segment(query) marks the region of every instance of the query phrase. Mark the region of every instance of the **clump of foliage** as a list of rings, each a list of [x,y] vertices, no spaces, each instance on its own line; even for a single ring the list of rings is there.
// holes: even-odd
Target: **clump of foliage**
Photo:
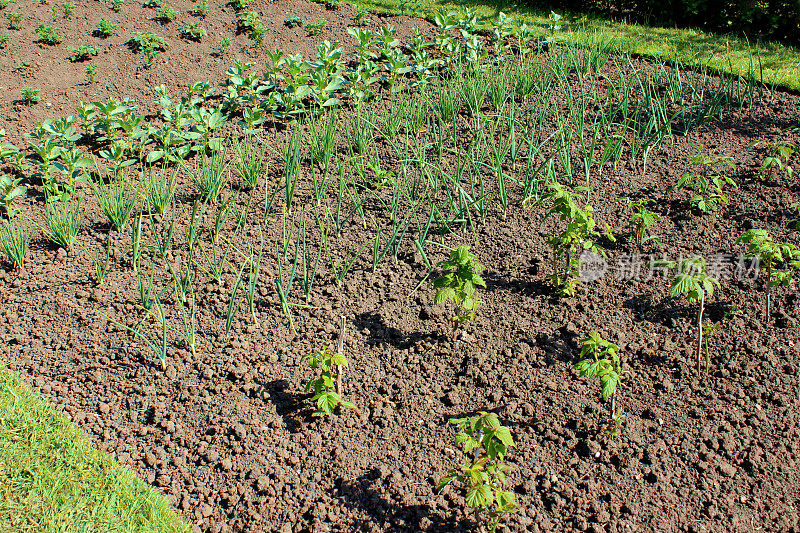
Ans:
[[[311,400],[316,402],[317,409],[312,416],[330,416],[338,406],[345,408],[355,408],[355,405],[343,399],[337,391],[337,379],[343,368],[349,366],[344,354],[331,352],[328,342],[324,344],[319,351],[304,355],[303,360],[308,362],[312,369],[319,370],[320,374],[317,378],[310,380],[306,386],[305,391],[309,392],[313,390],[314,394]]]
[[[5,17],[9,22],[8,28],[17,30],[21,29],[21,25],[23,18],[22,13],[13,12],[11,13],[6,13]]]
[[[365,16],[370,13],[365,9],[357,6],[356,11],[352,18],[353,21],[356,26],[365,26],[370,24],[371,20]]]
[[[618,411],[616,402],[617,390],[621,382],[623,373],[621,361],[619,355],[619,346],[603,339],[597,331],[592,330],[587,338],[582,341],[580,359],[573,368],[578,371],[581,377],[599,378],[601,387],[601,396],[604,401],[611,399],[611,408],[612,434],[618,433],[622,418]]]
[[[190,12],[191,15],[199,17],[204,18],[208,15],[209,11],[207,0],[198,0],[194,7]]]
[[[558,234],[548,235],[547,239],[553,251],[553,273],[549,278],[562,296],[571,296],[575,294],[575,289],[580,280],[581,255],[585,252],[599,253],[600,247],[596,244],[600,234],[596,229],[592,206],[588,202],[581,208],[577,202],[581,192],[589,192],[586,187],[576,187],[574,191],[569,190],[559,183],[555,182],[547,185],[549,191],[544,195],[543,200],[549,200],[554,204],[544,219],[556,214],[566,225],[562,232]]]
[[[185,26],[181,29],[181,33],[183,37],[196,42],[199,42],[203,36],[207,35],[207,31],[197,21]]]
[[[317,20],[317,21],[306,23],[303,26],[307,32],[309,36],[315,36],[321,34],[328,25],[328,22],[325,20]]]
[[[153,61],[158,54],[166,50],[167,44],[164,38],[147,31],[145,32],[133,32],[132,37],[128,40],[128,44],[135,50],[139,51],[144,55],[147,67],[151,66]]]
[[[449,420],[459,428],[455,438],[455,444],[462,447],[466,457],[464,463],[459,470],[452,470],[440,480],[437,486],[438,493],[455,480],[466,487],[465,503],[470,509],[487,512],[488,518],[488,528],[490,532],[496,531],[501,524],[503,517],[515,511],[517,507],[514,493],[504,489],[506,474],[511,468],[503,462],[508,449],[515,446],[510,430],[500,424],[496,414],[482,411],[475,416]]]
[[[24,86],[21,90],[22,99],[26,106],[30,106],[39,101],[39,97],[40,89],[36,89],[29,86]]]
[[[710,211],[715,205],[728,202],[728,197],[722,192],[727,184],[736,187],[735,182],[729,177],[725,175],[725,167],[736,169],[735,164],[730,157],[721,156],[712,150],[692,155],[690,159],[691,164],[699,167],[699,171],[695,173],[689,173],[683,174],[674,187],[675,190],[689,189],[697,191],[686,202],[704,213]]]
[[[284,20],[284,25],[289,28],[298,27],[303,26],[303,21],[301,17],[297,16],[290,16]]]
[[[171,23],[179,14],[179,12],[171,7],[166,6],[160,9],[156,15],[155,19],[163,24]]]
[[[643,244],[652,241],[660,245],[661,243],[658,237],[650,233],[651,228],[662,219],[660,215],[647,209],[647,205],[654,204],[656,200],[650,199],[633,200],[625,197],[619,199],[627,202],[634,212],[630,217],[629,222],[633,229],[631,233],[636,247],[640,249]]]
[[[58,33],[58,28],[47,26],[42,24],[37,27],[36,32],[39,37],[40,42],[50,45],[55,45],[60,43],[62,39]]]
[[[103,38],[107,38],[113,34],[118,25],[113,23],[105,18],[101,18],[99,22],[95,26],[97,35]]]
[[[17,210],[12,206],[12,202],[17,198],[24,196],[28,189],[20,185],[22,178],[15,178],[4,173],[0,175],[0,214],[9,218],[13,218]]]
[[[232,40],[227,37],[222,37],[219,41],[219,57],[224,58],[227,54],[229,50]]]
[[[454,323],[454,335],[457,331],[458,325],[475,319],[477,307],[482,303],[476,296],[476,287],[487,287],[480,275],[484,268],[469,251],[469,246],[463,245],[452,250],[449,259],[439,263],[438,267],[448,272],[433,281],[433,286],[437,291],[434,298],[434,304],[440,304],[450,300],[456,305],[456,312],[452,319]]]
[[[783,171],[790,180],[794,175],[794,171],[792,167],[788,165],[788,161],[796,151],[796,145],[789,141],[778,140],[773,142],[757,141],[751,144],[751,146],[757,146],[761,145],[765,146],[767,155],[758,170],[758,177],[765,181],[771,181]]]
[[[70,46],[66,47],[66,51],[70,52],[70,56],[67,58],[72,62],[80,62],[88,60],[91,56],[95,56],[100,52],[95,46],[82,45],[78,47],[72,47]]]
[[[257,45],[260,45],[263,41],[263,37],[266,30],[263,25],[258,14],[253,12],[239,12],[237,15],[237,31],[240,33],[247,33],[248,37]]]
[[[765,229],[753,228],[745,233],[737,239],[736,243],[744,243],[747,247],[748,257],[755,257],[763,264],[767,271],[766,300],[764,317],[767,321],[771,315],[771,287],[788,287],[793,281],[794,270],[800,269],[800,255],[796,247],[787,243],[778,243],[773,241],[770,235]]]
[[[0,36],[0,49],[5,47],[7,45],[10,38],[8,34],[3,34],[1,35]]]
[[[121,7],[124,3],[124,0],[111,0],[111,7],[112,11],[117,12],[121,11]]]
[[[162,0],[144,0],[142,4],[143,7],[148,8],[160,8],[162,5]]]

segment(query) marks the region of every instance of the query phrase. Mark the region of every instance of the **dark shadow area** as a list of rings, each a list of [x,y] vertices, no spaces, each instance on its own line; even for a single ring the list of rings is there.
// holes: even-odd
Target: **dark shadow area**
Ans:
[[[302,428],[301,420],[310,420],[313,409],[309,408],[308,398],[312,395],[286,391],[293,388],[286,380],[279,379],[262,384],[262,389],[273,405],[275,405],[276,411],[282,418],[284,423],[289,431],[293,433],[299,432]]]
[[[367,340],[367,344],[376,345],[383,345],[387,344],[398,350],[405,350],[422,341],[430,341],[436,343],[448,341],[449,337],[440,333],[417,332],[405,333],[396,328],[387,325],[380,314],[373,312],[364,312],[356,315],[353,321],[353,325],[358,329],[367,328],[370,332]]]
[[[335,483],[337,498],[345,507],[359,510],[368,515],[369,519],[363,523],[355,523],[355,530],[371,531],[374,524],[385,524],[386,530],[396,532],[417,532],[422,531],[447,533],[452,532],[473,532],[478,530],[478,525],[465,517],[443,517],[431,509],[430,505],[405,505],[389,497],[388,490],[384,491],[380,490],[381,472],[374,468],[365,474],[351,481],[338,478]]]

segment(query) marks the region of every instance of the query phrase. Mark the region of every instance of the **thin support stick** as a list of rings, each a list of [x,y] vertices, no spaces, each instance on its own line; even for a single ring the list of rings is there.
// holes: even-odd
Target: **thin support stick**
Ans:
[[[337,353],[344,355],[343,348],[344,350],[344,340],[346,328],[346,315],[341,315],[341,329],[337,347]],[[342,385],[344,371],[344,367],[340,365],[337,365],[337,372],[335,386],[335,391],[340,397],[343,393],[343,383]]]

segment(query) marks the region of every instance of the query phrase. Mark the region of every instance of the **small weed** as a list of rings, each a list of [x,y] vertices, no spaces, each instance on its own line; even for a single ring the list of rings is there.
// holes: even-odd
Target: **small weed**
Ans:
[[[8,34],[2,34],[4,35],[0,35],[0,48],[5,48],[6,44],[7,45],[10,38]]]
[[[327,27],[329,23],[325,20],[318,20],[316,21],[307,23],[303,25],[309,36],[315,36],[321,34]]]
[[[65,2],[67,3],[62,3],[60,9],[62,13],[64,19],[69,19],[74,12],[75,8],[75,4],[70,2]]]
[[[124,3],[124,0],[111,0],[111,6],[112,11],[117,12],[121,11],[121,7]]]

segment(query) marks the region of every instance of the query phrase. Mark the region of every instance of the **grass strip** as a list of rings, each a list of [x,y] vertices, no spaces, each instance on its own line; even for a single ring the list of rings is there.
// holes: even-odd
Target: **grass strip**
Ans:
[[[752,72],[754,79],[770,86],[800,91],[800,49],[773,42],[750,42],[744,37],[710,33],[695,29],[653,27],[592,17],[584,17],[579,21],[566,26],[558,34],[571,42],[588,43],[600,32],[620,44],[621,48],[633,54],[670,61],[675,61],[691,67],[704,67],[716,72],[746,76]],[[445,0],[350,0],[352,4],[378,14],[414,16],[432,20],[436,10],[453,11],[473,9],[483,17],[495,18],[501,11],[515,20],[536,27],[548,24],[548,14],[528,6],[499,2],[453,2]],[[548,35],[548,30],[541,28],[542,35]]]
[[[38,394],[27,387],[16,373],[12,373],[0,362],[0,525],[0,530],[7,532],[69,531],[74,532],[189,532],[189,528],[176,514],[164,497],[108,455],[94,448],[79,428]]]

